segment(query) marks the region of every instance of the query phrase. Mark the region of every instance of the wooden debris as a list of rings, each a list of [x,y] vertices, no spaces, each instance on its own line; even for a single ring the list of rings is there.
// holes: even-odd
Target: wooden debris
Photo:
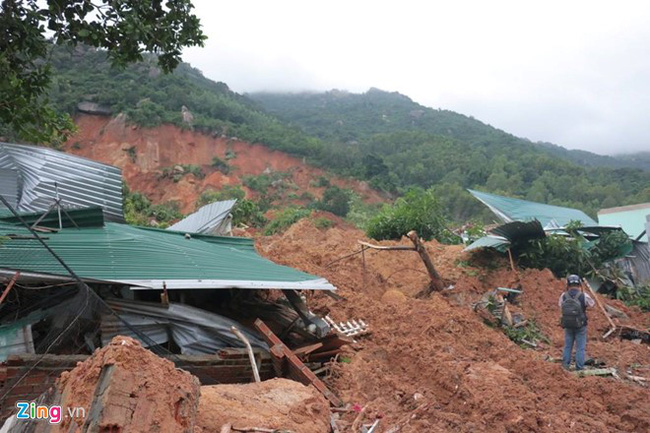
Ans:
[[[293,433],[293,432],[289,430],[277,429],[273,429],[258,427],[232,427],[233,431],[249,433]]]
[[[400,246],[383,246],[375,245],[362,241],[358,241],[358,243],[365,247],[380,250],[390,250],[413,251],[417,252],[420,256],[424,264],[430,279],[430,283],[427,288],[416,294],[416,297],[424,297],[429,295],[435,291],[442,291],[444,288],[444,283],[441,277],[435,268],[431,259],[426,250],[426,248],[415,231],[410,231],[407,235],[414,245],[414,247]]]
[[[323,347],[323,343],[321,342],[317,342],[317,343],[308,345],[293,349],[294,355],[295,353],[298,357],[299,356],[307,355]]]
[[[20,272],[16,272],[8,284],[0,297],[0,304],[2,304],[2,303],[8,294],[9,292],[16,282],[20,275]]]
[[[258,319],[255,322],[255,327],[262,335],[270,347],[270,352],[277,372],[281,375],[287,371],[289,377],[306,385],[312,385],[327,398],[332,405],[339,407],[344,405],[343,401],[330,391],[324,383],[268,328],[268,327],[262,320]]]
[[[436,291],[442,291],[444,288],[443,280],[435,268],[423,244],[415,231],[411,231],[406,235],[413,243],[416,250],[424,263],[431,280],[429,286],[423,291],[415,296],[427,296]]]
[[[603,335],[603,338],[607,338],[617,327],[605,309],[603,305],[598,297],[595,292],[587,281],[583,279],[582,281],[583,285],[587,287],[590,292],[592,297],[610,324],[611,328],[607,333]]]
[[[617,372],[615,368],[603,368],[599,369],[580,370],[574,372],[577,376],[581,377],[590,376],[618,376]]]
[[[254,354],[250,343],[246,336],[234,326],[231,326],[231,331],[238,337],[240,341],[242,341],[246,348],[249,358],[253,372],[254,379],[257,383],[261,382],[258,368],[256,362]]]
[[[349,337],[364,335],[369,334],[369,326],[364,320],[360,319],[358,321],[353,319],[346,322],[335,322],[328,314],[324,319],[336,332],[344,336]]]

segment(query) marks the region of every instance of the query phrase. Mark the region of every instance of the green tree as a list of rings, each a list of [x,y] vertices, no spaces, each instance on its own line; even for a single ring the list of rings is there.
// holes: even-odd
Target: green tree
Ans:
[[[366,234],[373,239],[399,239],[410,231],[415,230],[422,239],[429,240],[435,238],[442,242],[458,242],[459,238],[451,233],[446,226],[447,222],[439,202],[434,195],[433,190],[425,190],[418,188],[412,188],[404,196],[396,200],[393,205],[385,205],[380,212],[369,221],[366,228]]]
[[[193,5],[190,0],[153,0],[145,2],[137,0],[50,0],[44,2],[33,0],[3,0],[0,15],[0,78],[0,123],[12,130],[24,139],[37,142],[61,141],[75,128],[68,114],[59,113],[49,105],[47,94],[52,78],[48,55],[53,44],[74,46],[82,44],[106,50],[113,65],[123,66],[143,59],[143,52],[157,53],[159,67],[166,72],[172,71],[180,62],[181,48],[185,46],[202,45],[205,38],[201,30],[198,18],[192,14]]]
[[[328,211],[336,215],[343,217],[347,216],[350,209],[351,193],[349,190],[343,189],[336,186],[331,186],[326,189],[321,200],[317,203],[317,207],[322,210]]]

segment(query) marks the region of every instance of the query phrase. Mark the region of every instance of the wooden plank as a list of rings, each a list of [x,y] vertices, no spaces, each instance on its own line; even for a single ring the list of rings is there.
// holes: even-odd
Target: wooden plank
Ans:
[[[375,245],[362,241],[358,241],[359,244],[367,247],[370,248],[378,250],[386,250],[407,251],[415,251],[417,250],[413,247],[403,246],[385,246]]]
[[[20,275],[19,271],[14,274],[14,275],[8,284],[0,297],[0,305],[1,305],[11,289],[13,287]]]
[[[590,291],[591,295],[598,306],[601,310],[603,314],[611,325],[611,329],[605,335],[609,336],[611,333],[611,331],[616,329],[616,325],[606,311],[596,294],[587,281],[583,279],[582,282],[588,289]]]
[[[305,385],[312,385],[327,398],[330,403],[336,407],[340,407],[344,405],[343,401],[338,398],[335,394],[331,392],[323,382],[275,335],[262,320],[256,318],[255,325],[256,328],[262,335],[271,348],[272,357],[277,358],[282,354],[281,360],[288,363],[290,376]]]
[[[298,355],[299,356],[303,355],[307,355],[323,347],[323,342],[319,342],[314,344],[304,346],[294,349],[293,350],[294,354]]]

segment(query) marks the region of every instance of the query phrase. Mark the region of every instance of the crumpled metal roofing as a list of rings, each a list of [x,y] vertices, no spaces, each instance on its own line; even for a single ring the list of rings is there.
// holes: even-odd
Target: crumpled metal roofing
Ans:
[[[475,250],[481,248],[492,248],[500,252],[505,253],[511,245],[509,241],[505,238],[498,236],[491,235],[487,235],[478,239],[466,247],[463,251],[470,251]]]
[[[4,143],[0,142],[0,168],[16,173],[18,181],[10,186],[4,185],[0,190],[3,195],[7,194],[10,203],[16,203],[18,211],[34,212],[47,210],[53,202],[56,196],[55,183],[58,187],[58,194],[66,208],[76,208],[96,205],[101,206],[108,221],[123,222],[122,197],[122,183],[121,170],[115,167],[43,147]],[[9,192],[8,188],[18,188]]]
[[[178,346],[183,354],[213,354],[219,350],[228,347],[245,347],[243,343],[231,332],[231,326],[236,326],[248,339],[252,347],[268,350],[267,344],[256,334],[247,330],[239,323],[224,316],[179,303],[171,303],[167,306],[161,304],[115,299],[110,299],[106,302],[117,314],[131,326],[158,344],[166,343],[170,337]],[[123,322],[113,315],[102,316],[102,341],[105,346],[115,335],[126,335],[139,340],[139,336],[126,326]],[[148,342],[144,341],[145,347]]]
[[[237,200],[228,200],[211,203],[202,207],[198,210],[180,221],[169,227],[168,230],[178,231],[188,233],[213,234],[225,234],[224,225],[228,225],[229,221],[228,219],[231,210],[235,204]]]
[[[247,238],[198,235],[185,236],[183,233],[151,228],[144,228],[115,223],[107,223],[100,227],[64,228],[57,232],[42,234],[45,241],[67,264],[76,274],[85,279],[119,283],[131,286],[135,289],[162,289],[164,285],[169,289],[235,288],[250,289],[293,289],[332,290],[336,289],[327,280],[284,266],[279,265],[258,255],[252,239]],[[0,241],[0,271],[22,270],[26,273],[61,276],[68,276],[67,272],[23,226],[0,220],[0,236],[14,234],[13,238]]]
[[[483,203],[496,215],[505,222],[538,220],[542,225],[544,229],[553,228],[564,227],[572,221],[580,221],[583,225],[594,226],[599,224],[584,213],[577,209],[550,205],[519,199],[502,196],[473,190],[467,190],[476,198]]]

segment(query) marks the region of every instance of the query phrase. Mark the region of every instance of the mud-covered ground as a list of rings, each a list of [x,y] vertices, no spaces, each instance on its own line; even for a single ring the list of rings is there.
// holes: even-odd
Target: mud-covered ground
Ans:
[[[454,283],[454,288],[426,299],[416,299],[412,296],[425,286],[428,280],[420,259],[415,252],[366,250],[364,258],[358,254],[332,264],[336,259],[360,250],[357,240],[364,239],[361,231],[340,225],[325,231],[317,229],[308,221],[301,221],[281,235],[257,240],[260,253],[274,260],[327,278],[338,287],[345,301],[337,301],[317,293],[309,300],[317,310],[329,312],[337,320],[362,318],[371,324],[372,335],[361,338],[347,361],[337,364],[327,382],[344,400],[364,409],[362,413],[353,412],[343,417],[346,422],[369,422],[382,416],[380,433],[399,426],[403,432],[650,432],[650,389],[625,378],[628,370],[639,376],[650,377],[650,347],[611,337],[604,341],[600,338],[609,325],[598,309],[590,311],[588,355],[618,369],[620,377],[579,377],[563,370],[557,361],[561,356],[564,331],[557,325],[559,316],[557,300],[565,285],[548,271],[527,270],[520,273],[524,293],[514,310],[535,321],[551,342],[534,349],[522,348],[508,339],[500,329],[488,326],[471,307],[486,291],[499,287],[514,287],[519,281],[504,259],[489,259],[476,268],[473,258],[463,253],[461,246],[443,246],[433,242],[427,243],[428,250],[442,276]],[[621,323],[642,327],[650,326],[650,315],[626,307],[620,302],[602,298],[605,302],[626,312],[631,318]]]

